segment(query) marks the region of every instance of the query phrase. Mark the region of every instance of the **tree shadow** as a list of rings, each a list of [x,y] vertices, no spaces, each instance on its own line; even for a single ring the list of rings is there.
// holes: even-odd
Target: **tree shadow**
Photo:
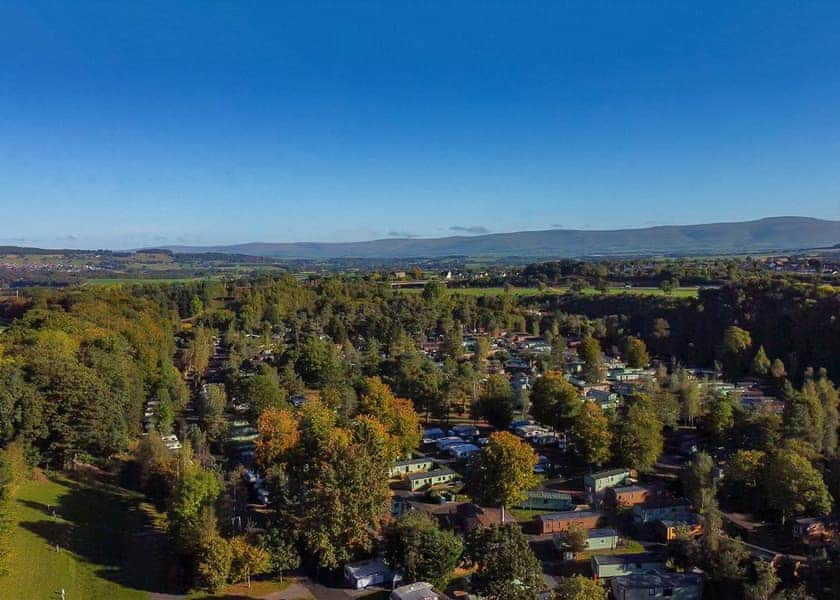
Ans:
[[[68,548],[68,542],[71,537],[72,528],[71,524],[54,521],[49,521],[44,520],[40,521],[33,521],[21,522],[20,526],[32,532],[46,540],[51,547],[59,546],[61,548]]]
[[[184,591],[172,567],[177,562],[171,559],[168,539],[165,533],[155,528],[148,513],[141,506],[144,498],[108,484],[83,484],[62,478],[61,483],[70,490],[59,498],[57,504],[49,509],[43,504],[26,500],[17,500],[24,505],[45,515],[45,520],[22,522],[21,526],[41,537],[52,546],[58,545],[95,566],[97,575],[126,587],[151,592],[175,593]]]

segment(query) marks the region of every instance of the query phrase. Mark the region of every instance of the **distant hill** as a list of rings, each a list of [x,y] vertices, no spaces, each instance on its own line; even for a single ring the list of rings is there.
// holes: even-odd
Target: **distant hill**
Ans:
[[[614,230],[568,230],[560,229],[437,238],[394,238],[352,243],[249,243],[226,246],[193,247],[171,246],[166,248],[176,253],[210,253],[237,254],[292,259],[378,258],[382,259],[397,258],[459,256],[529,257],[546,258],[629,255],[634,256],[658,255],[725,254],[783,251],[828,247],[840,243],[840,222],[803,217],[772,217],[754,221]]]

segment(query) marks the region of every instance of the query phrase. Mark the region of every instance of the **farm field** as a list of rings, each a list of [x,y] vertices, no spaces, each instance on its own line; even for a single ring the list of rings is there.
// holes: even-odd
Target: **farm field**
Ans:
[[[86,281],[85,285],[105,287],[105,286],[122,285],[164,284],[182,283],[206,279],[206,277],[159,278],[148,277],[128,277],[124,278],[112,278],[90,279]]]
[[[523,297],[545,294],[563,294],[571,292],[567,287],[556,287],[541,289],[534,287],[525,288],[517,287],[511,287],[508,292],[513,295]],[[631,288],[611,287],[605,292],[609,295],[619,295],[623,294],[636,295],[667,296],[659,287],[637,287]],[[502,287],[489,287],[483,288],[475,287],[473,288],[449,288],[451,293],[462,295],[478,296],[501,295],[507,291]],[[699,287],[681,287],[674,290],[670,295],[677,298],[695,298],[698,294]],[[602,292],[593,288],[587,288],[578,293],[586,295],[598,295]],[[406,293],[421,293],[423,289],[417,288],[402,288]]]

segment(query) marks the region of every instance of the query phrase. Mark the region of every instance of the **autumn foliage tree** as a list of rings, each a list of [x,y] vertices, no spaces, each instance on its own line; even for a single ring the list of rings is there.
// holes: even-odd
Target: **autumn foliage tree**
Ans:
[[[366,378],[359,403],[359,413],[363,415],[370,415],[386,426],[390,435],[394,437],[399,456],[408,456],[419,444],[422,438],[422,431],[419,418],[409,400],[395,397],[389,386],[382,381],[379,376]]]
[[[300,433],[297,420],[290,410],[276,408],[269,408],[262,413],[258,420],[258,426],[259,436],[256,441],[255,456],[256,463],[261,469],[266,470],[279,462],[285,462],[288,453],[298,442],[300,438]]]
[[[314,470],[304,476],[305,486],[297,500],[300,510],[296,518],[304,547],[321,567],[334,568],[358,555],[371,551],[375,545],[382,522],[390,507],[387,479],[387,465],[378,454],[339,430],[331,434],[314,464]]]
[[[532,471],[537,461],[537,456],[531,447],[509,432],[495,432],[490,437],[488,443],[478,455],[469,472],[469,485],[479,503],[487,505],[504,507],[513,505],[525,498],[527,490],[537,486],[538,480]]]

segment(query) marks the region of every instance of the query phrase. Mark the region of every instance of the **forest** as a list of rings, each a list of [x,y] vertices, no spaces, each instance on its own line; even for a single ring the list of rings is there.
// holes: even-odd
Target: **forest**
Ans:
[[[631,295],[459,295],[433,280],[417,295],[392,289],[386,283],[355,276],[336,275],[304,279],[280,276],[130,286],[36,289],[4,301],[1,314],[10,324],[0,337],[0,440],[5,504],[19,481],[33,468],[64,470],[86,463],[115,473],[121,484],[143,492],[165,517],[180,581],[191,587],[218,591],[227,583],[296,570],[334,570],[379,548],[402,570],[445,587],[456,567],[477,569],[475,587],[489,597],[511,597],[511,580],[529,580],[527,598],[540,586],[536,558],[492,570],[482,547],[493,536],[506,553],[528,544],[515,527],[506,526],[460,539],[415,515],[388,522],[391,501],[387,473],[398,459],[412,457],[421,445],[422,425],[470,421],[505,430],[515,417],[514,395],[503,365],[516,356],[493,341],[515,334],[546,340],[548,352],[516,355],[535,365],[529,415],[572,439],[571,470],[613,465],[650,474],[674,432],[696,431],[724,454],[697,454],[685,468],[683,490],[707,525],[707,536],[668,547],[677,568],[713,568],[723,546],[736,564],[733,573],[709,580],[709,590],[755,585],[760,574],[729,538],[716,537],[721,510],[756,508],[769,520],[830,513],[840,492],[836,379],[840,376],[840,296],[831,286],[770,277],[744,278],[701,291],[698,298]],[[464,493],[486,506],[512,505],[537,482],[530,470],[537,456],[514,435],[497,431],[466,473]],[[582,364],[582,380],[598,385],[606,375],[605,357],[620,355],[629,366],[654,369],[654,376],[618,409],[604,410],[581,399],[562,371],[569,368],[570,347]],[[735,398],[701,390],[689,371],[709,369],[732,383],[753,376],[765,381],[785,406],[780,415],[745,411]],[[268,510],[251,511],[238,439],[248,429],[257,433],[251,467],[265,483]],[[793,578],[784,585],[825,596],[814,582]],[[722,487],[711,483],[715,464],[726,472]],[[177,453],[165,443],[174,435]],[[425,542],[410,547],[421,531]],[[777,477],[790,478],[780,489]]]

